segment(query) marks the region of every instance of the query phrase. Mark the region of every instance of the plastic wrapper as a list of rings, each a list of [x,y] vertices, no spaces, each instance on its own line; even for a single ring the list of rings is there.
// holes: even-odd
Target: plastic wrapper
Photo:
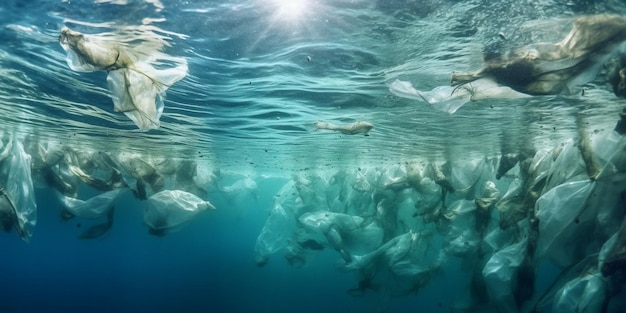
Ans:
[[[28,241],[32,236],[37,220],[37,205],[36,205],[30,165],[31,157],[25,153],[22,144],[11,139],[7,142],[3,142],[4,146],[0,154],[0,197],[2,209],[0,213],[8,214],[14,228],[18,234],[23,240]]]
[[[539,220],[539,236],[536,257],[547,257],[560,266],[564,267],[572,264],[576,258],[575,254],[580,246],[584,246],[589,234],[593,229],[595,209],[587,205],[587,201],[595,186],[594,182],[588,180],[565,183],[552,189],[539,198],[536,203],[536,216]]]
[[[215,208],[211,203],[200,198],[188,192],[177,190],[165,190],[151,196],[146,202],[143,213],[144,222],[149,228],[151,234],[158,235],[164,235],[169,232],[177,230],[194,218],[198,214],[207,210],[215,210]]]

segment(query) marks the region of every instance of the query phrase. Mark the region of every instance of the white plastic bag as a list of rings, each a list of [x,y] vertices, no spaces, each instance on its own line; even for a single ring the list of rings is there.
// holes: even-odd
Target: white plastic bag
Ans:
[[[351,262],[350,248],[347,244],[350,238],[354,238],[355,234],[362,226],[364,219],[358,216],[353,216],[341,213],[336,213],[324,211],[305,213],[299,217],[299,221],[306,227],[311,230],[320,234],[324,235],[330,247],[331,247],[340,253],[345,262]]]
[[[562,289],[558,291],[555,297],[553,307],[553,312],[566,313],[598,313],[602,312],[602,308],[606,298],[607,287],[606,282],[598,272],[592,272],[576,278],[566,284]]]
[[[13,139],[8,141],[1,153],[3,157],[0,161],[0,187],[2,191],[0,194],[5,199],[5,203],[4,207],[8,206],[12,209],[15,219],[13,224],[18,234],[23,240],[28,241],[32,234],[37,221],[37,210],[32,179],[30,162],[31,158],[24,150],[22,144]]]
[[[524,239],[498,251],[488,260],[483,269],[482,273],[488,293],[492,301],[494,301],[500,312],[518,312],[518,308],[514,297],[518,268],[522,263],[526,255],[528,239]]]
[[[576,262],[575,253],[578,247],[585,244],[585,240],[589,238],[589,233],[593,228],[593,224],[595,217],[594,208],[587,207],[587,201],[596,183],[586,180],[565,183],[549,191],[539,198],[536,203],[536,216],[539,220],[539,236],[536,253],[536,258],[547,257],[563,268]]]
[[[198,214],[207,210],[215,210],[215,207],[209,202],[202,199],[191,193],[179,190],[165,190],[151,196],[146,202],[143,213],[144,222],[149,228],[151,234],[162,236],[169,232],[177,230],[192,219]]]
[[[256,241],[255,248],[255,261],[258,266],[262,266],[266,264],[270,256],[288,245],[288,241],[292,234],[295,228],[295,224],[296,220],[292,213],[284,208],[280,203],[276,203],[272,209]]]
[[[106,216],[111,209],[116,203],[119,197],[125,189],[116,189],[98,195],[87,200],[83,200],[69,197],[57,192],[57,196],[67,210],[75,216],[91,219],[98,218]]]
[[[134,35],[122,34],[115,38],[109,34],[88,35],[73,31],[66,27],[61,32],[59,39],[60,44],[67,54],[67,63],[72,70],[85,72],[98,71],[108,71],[107,79],[109,90],[112,94],[115,111],[124,113],[141,129],[159,128],[159,118],[163,111],[163,100],[166,90],[173,84],[186,76],[188,67],[185,59],[167,56],[159,51],[164,45],[156,34],[137,30]],[[137,42],[135,47],[127,47],[126,42]],[[166,64],[172,64],[170,68],[162,68]]]

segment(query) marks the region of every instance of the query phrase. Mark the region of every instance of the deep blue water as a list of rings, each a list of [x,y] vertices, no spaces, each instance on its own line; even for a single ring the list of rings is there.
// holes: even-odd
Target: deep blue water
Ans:
[[[256,237],[262,228],[266,214],[263,208],[271,205],[271,198],[283,181],[276,180],[259,187],[259,202],[244,203],[245,212],[240,214],[230,212],[226,200],[213,203],[221,209],[202,215],[180,231],[164,237],[150,236],[141,222],[141,204],[128,193],[122,198],[117,206],[114,225],[108,234],[96,240],[78,240],[81,229],[76,226],[85,220],[61,222],[58,209],[61,205],[50,192],[42,189],[37,190],[37,201],[40,205],[36,234],[28,244],[13,236],[0,236],[5,252],[0,264],[3,275],[3,291],[0,297],[3,312],[295,312],[364,312],[391,307],[400,312],[409,309],[434,311],[440,309],[429,298],[435,295],[440,303],[447,299],[440,292],[445,286],[433,286],[431,291],[390,303],[372,293],[362,298],[352,298],[345,293],[355,285],[354,274],[338,272],[335,268],[337,260],[334,251],[328,251],[316,256],[312,263],[301,269],[290,268],[279,256],[260,269],[254,262],[254,248]]]

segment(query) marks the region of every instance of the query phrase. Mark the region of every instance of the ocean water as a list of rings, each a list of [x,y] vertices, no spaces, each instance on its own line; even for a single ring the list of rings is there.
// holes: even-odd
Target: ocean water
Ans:
[[[592,14],[626,14],[623,1],[401,0],[242,0],[238,1],[120,0],[4,0],[0,7],[0,131],[4,147],[10,137],[32,155],[52,147],[71,147],[74,151],[134,156],[155,164],[165,159],[194,161],[198,168],[193,180],[216,209],[203,212],[165,236],[151,235],[143,217],[147,204],[127,188],[116,202],[112,227],[96,239],[78,239],[87,228],[98,223],[80,216],[64,221],[59,193],[32,168],[37,221],[29,240],[20,240],[15,231],[0,234],[0,312],[528,312],[562,272],[600,250],[609,237],[623,231],[624,206],[623,141],[612,131],[626,102],[615,96],[602,71],[573,94],[514,99],[491,99],[468,102],[452,115],[421,101],[396,96],[389,89],[395,80],[407,81],[420,91],[450,84],[450,73],[473,71],[482,67],[484,52],[491,47],[524,45],[535,42],[558,42],[568,33],[573,17]],[[497,249],[482,248],[485,236],[475,240],[454,237],[475,221],[445,226],[422,217],[420,204],[436,200],[442,211],[459,209],[464,201],[473,201],[487,181],[494,180],[500,201],[522,175],[519,164],[500,180],[494,176],[502,155],[532,146],[534,151],[557,154],[554,150],[576,151],[583,133],[591,136],[593,153],[604,168],[615,163],[613,177],[602,171],[615,185],[601,185],[577,204],[590,203],[610,217],[590,226],[595,238],[559,255],[546,253],[532,262],[534,279],[515,288],[534,290],[527,303],[511,309],[512,300],[491,294],[481,303],[477,294],[486,291],[470,283]],[[148,34],[161,41],[163,54],[186,60],[187,75],[166,89],[160,127],[142,131],[127,116],[114,110],[106,71],[82,72],[71,70],[58,38],[64,26],[85,34],[115,38],[116,32]],[[304,215],[317,212],[350,214],[361,230],[372,224],[385,235],[368,249],[358,246],[347,261],[328,234],[305,227]],[[426,178],[431,163],[441,167],[457,190],[448,194],[431,181],[432,192],[408,188],[394,189],[392,184],[406,181],[411,163],[420,165]],[[590,181],[577,151],[572,164],[550,165],[554,188],[575,181]],[[345,269],[358,258],[404,235],[420,241],[401,255],[387,251],[357,270]],[[374,125],[366,137],[315,128],[319,120],[343,126],[364,120]],[[622,280],[613,277],[604,312],[626,312]],[[259,239],[266,229],[273,232],[267,262],[259,262]],[[359,246],[359,238],[353,229],[340,231],[344,244]],[[287,209],[290,222],[271,224],[278,205]],[[508,235],[527,241],[528,219],[518,219],[513,228],[526,235]],[[578,243],[583,236],[568,228],[554,237]],[[496,231],[503,218],[494,208],[486,231]],[[79,183],[80,199],[90,199],[101,192]],[[302,250],[298,260],[286,258],[295,241]],[[374,285],[354,293],[369,272]],[[421,248],[420,261],[402,259]],[[581,215],[557,225],[578,225]],[[513,284],[522,279],[514,275],[503,281]],[[456,238],[466,243],[457,246],[450,242]]]

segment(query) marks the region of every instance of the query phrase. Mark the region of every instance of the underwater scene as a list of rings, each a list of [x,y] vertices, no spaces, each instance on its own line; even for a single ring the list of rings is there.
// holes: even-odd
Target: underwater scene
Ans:
[[[626,313],[626,3],[620,0],[89,0],[4,0],[0,5],[0,261],[0,313],[8,312],[494,312],[517,313],[551,312]]]

